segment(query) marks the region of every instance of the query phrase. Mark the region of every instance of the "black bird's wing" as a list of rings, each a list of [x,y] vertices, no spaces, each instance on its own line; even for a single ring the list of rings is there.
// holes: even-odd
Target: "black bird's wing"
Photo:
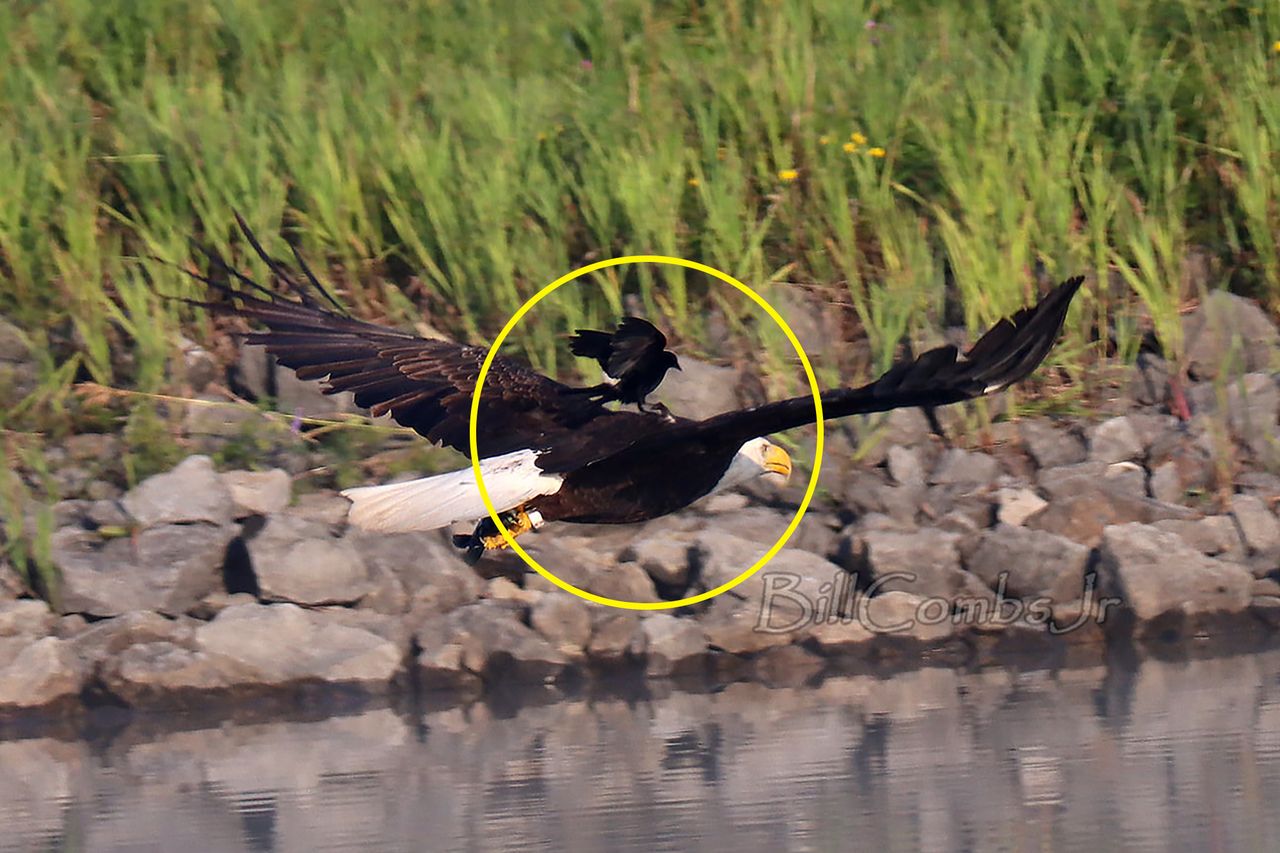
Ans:
[[[468,423],[473,392],[486,349],[427,338],[351,318],[323,287],[296,252],[294,256],[306,277],[305,282],[264,251],[245,223],[236,216],[249,243],[295,299],[258,284],[231,267],[215,251],[199,246],[211,263],[211,273],[241,282],[241,289],[207,276],[191,273],[224,298],[220,301],[195,302],[215,313],[239,316],[266,325],[266,331],[251,331],[244,341],[262,346],[302,379],[325,379],[324,393],[352,392],[357,405],[377,416],[385,414],[429,439],[468,454]],[[502,357],[495,358],[485,382],[478,422],[478,445],[482,458],[553,442],[558,434],[610,412],[588,398],[568,393],[571,389],[512,360]]]
[[[605,372],[612,377],[621,378],[641,368],[664,351],[667,341],[665,335],[649,322],[638,317],[628,316],[623,319],[612,336],[611,353]]]
[[[627,316],[619,324],[616,330],[611,333],[595,330],[578,329],[570,339],[570,349],[573,355],[595,359],[610,379],[621,380],[664,351],[667,341],[665,335],[649,322],[639,317]]]

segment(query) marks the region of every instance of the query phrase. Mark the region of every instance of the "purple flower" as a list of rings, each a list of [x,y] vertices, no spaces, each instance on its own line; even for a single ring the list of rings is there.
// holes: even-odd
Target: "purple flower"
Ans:
[[[592,60],[588,59],[583,59],[580,63],[580,67],[584,70],[593,70],[593,64]]]
[[[290,425],[290,432],[295,436],[300,435],[302,424],[302,410],[300,406],[296,411]]]

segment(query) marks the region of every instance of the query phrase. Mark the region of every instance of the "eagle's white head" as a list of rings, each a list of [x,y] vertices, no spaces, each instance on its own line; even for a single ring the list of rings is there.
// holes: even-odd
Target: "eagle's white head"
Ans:
[[[743,444],[737,452],[725,474],[712,491],[715,492],[751,481],[757,477],[762,477],[777,485],[785,485],[792,471],[792,461],[784,449],[763,438],[755,438]]]

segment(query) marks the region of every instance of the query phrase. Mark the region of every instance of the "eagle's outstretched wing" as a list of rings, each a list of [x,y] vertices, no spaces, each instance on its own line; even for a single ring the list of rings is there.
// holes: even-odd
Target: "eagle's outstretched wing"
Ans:
[[[235,315],[263,324],[267,330],[251,331],[244,341],[262,346],[302,379],[326,379],[324,393],[352,392],[357,405],[377,416],[385,414],[431,440],[468,454],[468,425],[472,395],[486,349],[431,339],[351,318],[317,280],[295,249],[294,256],[307,281],[300,281],[294,273],[264,250],[243,219],[236,218],[249,243],[294,298],[290,298],[249,279],[209,248],[199,247],[212,263],[211,276],[193,274],[225,299],[195,303],[216,313]],[[486,379],[478,422],[478,446],[482,458],[552,442],[559,433],[611,412],[582,395],[567,393],[572,389],[510,359],[497,357]],[[245,286],[236,289],[212,276],[223,275]]]
[[[962,357],[953,345],[931,349],[918,357],[898,363],[872,383],[859,387],[834,389],[821,393],[825,419],[911,407],[939,406],[982,396],[1002,389],[1028,376],[1043,360],[1056,341],[1073,298],[1083,282],[1083,276],[1063,281],[1035,305],[1027,307],[993,325]],[[807,395],[728,412],[699,421],[678,419],[662,429],[637,429],[626,439],[615,439],[609,453],[596,449],[592,462],[661,453],[662,447],[685,441],[737,447],[748,440],[815,422],[813,399]]]

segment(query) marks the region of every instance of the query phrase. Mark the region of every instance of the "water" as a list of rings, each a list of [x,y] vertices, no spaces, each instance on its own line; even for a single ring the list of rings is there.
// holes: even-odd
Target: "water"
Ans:
[[[412,711],[377,708],[319,720],[216,724],[200,729],[182,717],[150,715],[85,740],[37,736],[0,741],[0,845],[2,850],[550,850],[756,849],[1093,850],[1100,849],[1273,850],[1280,834],[1280,651],[1255,655],[1180,662],[1147,661],[1134,670],[1100,667],[1052,672],[918,670],[889,677],[840,677],[797,689],[737,683],[713,694],[662,690],[644,699],[599,698]]]

